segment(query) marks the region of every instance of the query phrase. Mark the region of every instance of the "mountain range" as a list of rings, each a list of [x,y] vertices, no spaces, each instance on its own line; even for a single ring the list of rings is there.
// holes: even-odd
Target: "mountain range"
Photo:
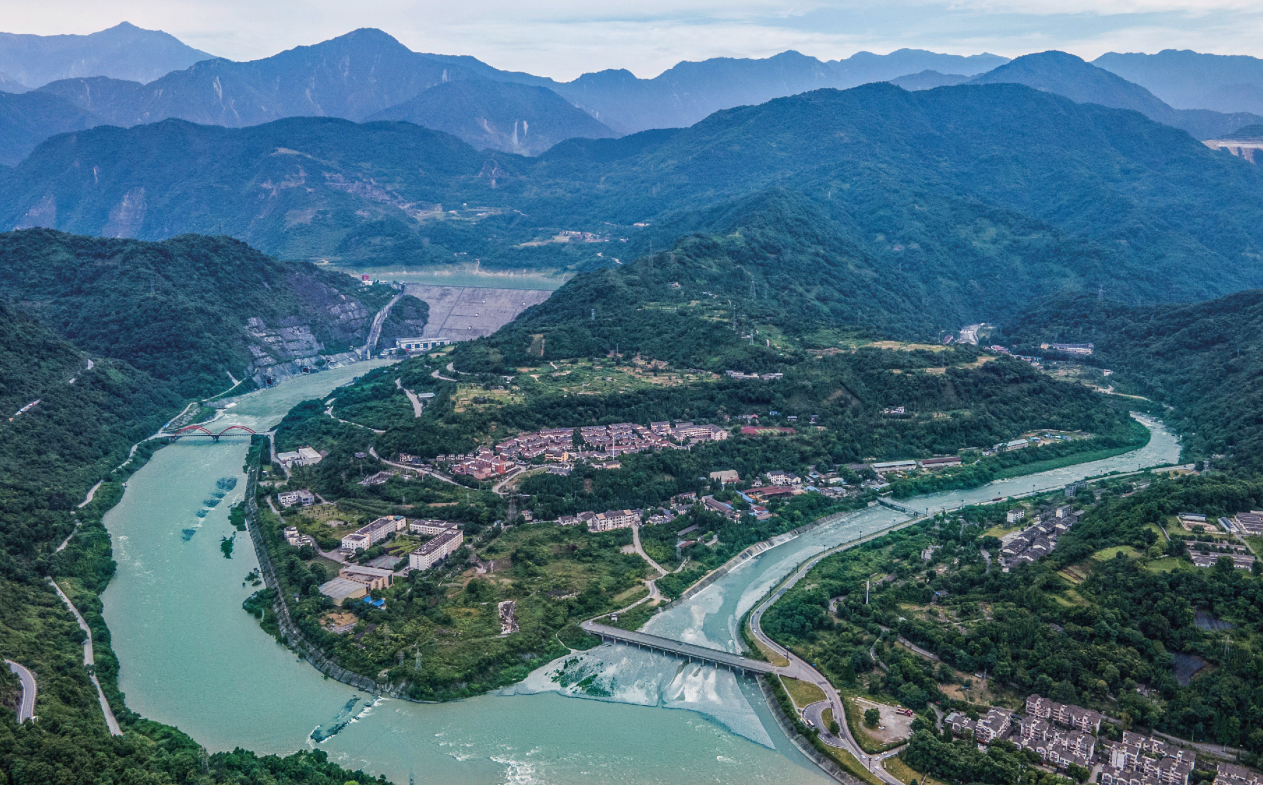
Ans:
[[[780,190],[796,200],[786,216],[815,215],[771,229],[788,248],[810,226],[824,235],[807,245],[899,293],[880,297],[894,315],[925,312],[904,323],[937,328],[1013,312],[1027,296],[1106,287],[1116,298],[1135,303],[1209,298],[1263,283],[1256,261],[1263,249],[1263,178],[1257,168],[1135,112],[1082,103],[1016,84],[964,85],[910,93],[890,84],[876,83],[845,91],[827,89],[719,112],[687,129],[650,131],[617,139],[571,139],[535,158],[475,149],[450,135],[399,122],[354,123],[326,118],[292,118],[240,130],[172,120],[128,129],[104,127],[55,137],[0,179],[0,227],[44,226],[84,234],[161,239],[188,232],[230,234],[281,257],[373,264],[446,264],[464,259],[499,268],[607,267],[691,235],[738,236],[755,221],[774,227],[749,201]],[[839,284],[830,296],[852,304],[860,299]],[[583,243],[561,231],[589,232]]]
[[[1205,54],[1184,50],[1164,50],[1156,54],[1128,53],[1108,53],[1096,59],[1093,64],[1146,88],[1171,106],[1183,109],[1209,109],[1227,113],[1244,112],[1263,114],[1263,60],[1250,56]]]
[[[966,57],[905,49],[884,56],[863,52],[842,60],[823,61],[791,51],[764,59],[717,58],[701,62],[684,62],[651,79],[640,79],[624,69],[590,73],[568,82],[497,69],[472,57],[415,53],[381,30],[361,29],[316,45],[299,47],[248,63],[209,58],[151,79],[127,79],[91,73],[46,83],[38,91],[65,100],[90,121],[127,127],[172,118],[239,128],[294,116],[403,120],[453,134],[478,148],[534,155],[569,137],[601,138],[658,128],[687,127],[720,110],[823,88],[844,89],[875,81],[891,81],[906,89],[921,90],[973,81],[980,83],[1015,82],[1064,95],[1075,100],[1140,111],[1152,119],[1182,128],[1199,138],[1221,138],[1240,127],[1263,121],[1259,115],[1173,108],[1141,86],[1065,53],[1047,52],[1013,60],[987,54]],[[23,141],[7,150],[1,162],[14,162],[29,151],[33,130],[45,126],[47,135],[80,127],[64,120],[70,109],[47,101],[48,122],[29,110],[16,121],[0,115],[0,133]],[[165,35],[124,25],[95,35],[104,37],[93,50],[108,54],[108,41],[123,35],[147,37],[132,44],[132,57],[155,62],[171,46]],[[1232,67],[1248,72],[1252,60],[1248,58]],[[15,62],[22,74],[31,74],[31,66]],[[0,81],[18,92],[25,87]],[[37,39],[50,49],[53,39]]]
[[[200,61],[212,59],[211,55],[188,46],[166,32],[145,30],[125,22],[114,27],[87,35],[64,35],[46,36],[0,33],[0,90],[11,92],[35,88],[60,79],[103,76],[117,79],[150,82],[170,72],[187,68]]]
[[[1199,140],[1225,136],[1242,127],[1263,122],[1263,117],[1248,113],[1224,113],[1203,109],[1174,109],[1144,88],[1070,54],[1056,50],[1023,56],[969,81],[974,84],[1017,83],[1065,96],[1079,103],[1093,103],[1111,107],[1138,111],[1153,120],[1185,130]]]

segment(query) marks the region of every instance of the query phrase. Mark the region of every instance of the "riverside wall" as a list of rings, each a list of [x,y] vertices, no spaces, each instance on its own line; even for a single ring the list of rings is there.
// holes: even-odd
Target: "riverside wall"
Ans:
[[[394,685],[388,682],[379,683],[367,677],[341,667],[321,649],[309,641],[293,621],[278,580],[258,521],[257,490],[258,462],[252,461],[247,472],[245,515],[246,525],[254,546],[265,586],[276,591],[278,599],[272,607],[277,616],[278,626],[288,645],[320,672],[335,680],[377,696],[385,695],[390,697],[407,699],[402,693],[408,684]]]
[[[776,676],[759,676],[757,680],[768,707],[780,728],[801,752],[815,763],[820,769],[837,782],[843,785],[868,785],[859,779],[842,769],[838,763],[820,752],[798,730],[790,718],[786,716],[776,696],[767,680]]]

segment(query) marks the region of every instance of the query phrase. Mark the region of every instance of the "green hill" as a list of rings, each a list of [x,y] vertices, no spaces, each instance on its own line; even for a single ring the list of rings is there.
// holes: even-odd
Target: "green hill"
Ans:
[[[1111,378],[1124,391],[1139,394],[1175,407],[1168,415],[1179,427],[1187,448],[1193,456],[1232,455],[1237,463],[1256,471],[1263,469],[1263,436],[1258,427],[1263,414],[1263,290],[1249,290],[1207,302],[1156,307],[1130,307],[1088,296],[1055,299],[1035,306],[1005,328],[1006,341],[1031,346],[1043,342],[1094,342],[1092,364],[1116,372]]]
[[[56,96],[34,92],[26,92],[19,94],[0,92],[0,165],[15,165],[24,158],[41,142],[51,135],[65,132],[82,130],[99,124],[99,120],[91,114]]]
[[[185,395],[208,395],[229,387],[228,373],[240,379],[269,370],[273,364],[344,350],[363,342],[373,314],[390,294],[361,288],[352,278],[304,264],[279,262],[232,239],[185,236],[159,243],[71,236],[43,229],[0,234],[0,285],[17,304],[94,358],[112,356],[167,381]],[[285,329],[284,342],[268,341]]]
[[[777,190],[798,195],[825,217],[830,247],[853,249],[858,266],[883,281],[908,281],[906,299],[939,327],[1006,318],[1032,297],[1104,288],[1110,297],[1133,303],[1206,299],[1263,284],[1253,255],[1263,252],[1263,180],[1256,166],[1213,152],[1184,133],[1131,112],[1084,104],[1017,84],[967,85],[909,93],[887,83],[844,91],[824,90],[716,113],[688,129],[648,132],[621,139],[568,139],[534,160],[503,153],[480,153],[450,136],[403,123],[356,123],[301,117],[235,131],[172,121],[130,129],[104,128],[53,138],[0,180],[0,226],[46,225],[70,231],[158,239],[185,232],[229,233],[279,256],[385,264],[437,264],[476,259],[487,268],[614,266],[692,233],[731,234],[742,226],[733,216],[747,201]],[[562,230],[590,232],[609,243],[553,243]],[[894,299],[873,310],[905,311]]]

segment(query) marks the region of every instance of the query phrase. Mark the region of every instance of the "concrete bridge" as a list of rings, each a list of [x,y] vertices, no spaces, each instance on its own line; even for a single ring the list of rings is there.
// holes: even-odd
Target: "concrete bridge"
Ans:
[[[580,625],[582,629],[601,638],[603,642],[615,642],[686,659],[690,662],[701,662],[745,674],[781,674],[787,670],[765,662],[759,661],[722,651],[685,643],[654,635],[616,628],[587,621]]]

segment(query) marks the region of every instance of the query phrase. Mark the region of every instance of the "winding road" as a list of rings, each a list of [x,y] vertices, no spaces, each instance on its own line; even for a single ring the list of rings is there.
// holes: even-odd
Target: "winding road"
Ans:
[[[921,518],[914,518],[904,522],[820,553],[800,565],[780,586],[754,608],[749,619],[750,632],[761,643],[789,661],[790,666],[784,669],[782,675],[813,683],[825,693],[826,699],[806,707],[803,714],[820,729],[820,739],[829,746],[846,750],[856,757],[867,769],[890,785],[903,785],[880,764],[880,760],[890,755],[870,755],[864,751],[852,734],[847,722],[843,700],[834,687],[823,674],[796,654],[772,640],[760,627],[764,612],[801,580],[814,566],[827,557],[912,524]],[[842,737],[834,736],[822,722],[822,713],[827,708],[831,710],[843,733]]]
[[[16,662],[6,659],[5,661],[9,666],[10,670],[18,676],[22,686],[22,694],[17,713],[17,720],[19,724],[34,719],[34,709],[37,691],[37,685],[34,675],[30,670]]]
[[[90,628],[80,613],[67,596],[51,577],[49,582],[74,616],[79,626],[86,634],[83,646],[84,650],[84,665],[91,669],[95,667],[92,636]],[[96,675],[90,669],[89,678],[96,689],[103,714],[111,735],[116,736],[124,735],[104,694]]]

